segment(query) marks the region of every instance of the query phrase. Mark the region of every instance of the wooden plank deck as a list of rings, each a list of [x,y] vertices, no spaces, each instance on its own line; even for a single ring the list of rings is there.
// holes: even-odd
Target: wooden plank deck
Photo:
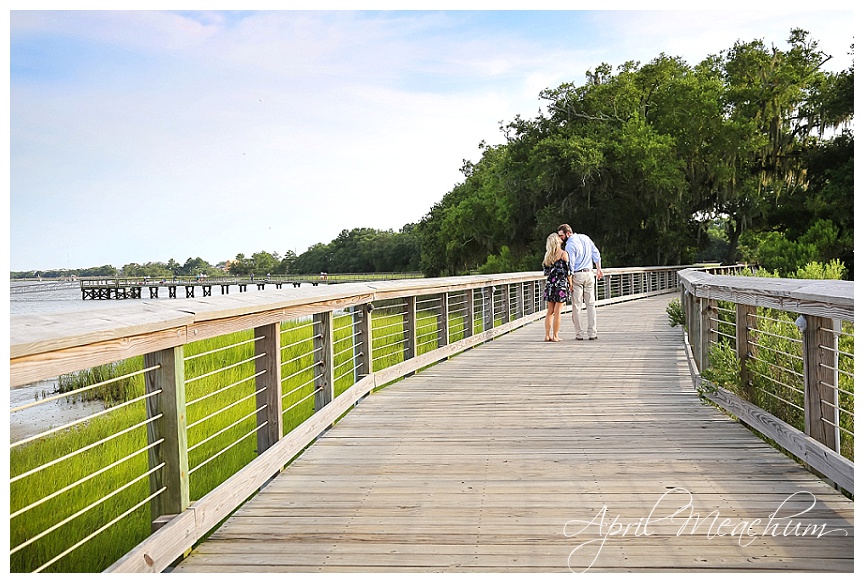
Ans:
[[[668,327],[665,308],[672,295],[598,308],[599,340],[576,342],[568,318],[562,324],[564,342],[544,343],[542,320],[435,366],[368,397],[177,566],[175,572],[375,571],[428,572],[575,572],[732,571],[853,571],[853,503],[715,408],[700,402],[689,379],[680,330]]]

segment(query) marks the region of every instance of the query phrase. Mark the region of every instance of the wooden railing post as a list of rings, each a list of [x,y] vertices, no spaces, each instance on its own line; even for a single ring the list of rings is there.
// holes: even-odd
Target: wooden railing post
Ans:
[[[315,355],[318,360],[315,367],[316,389],[314,404],[314,410],[318,411],[332,401],[334,395],[333,382],[333,327],[332,312],[328,311],[314,314],[313,322],[317,323],[319,333],[315,335],[314,342]]]
[[[838,340],[835,331],[835,322],[827,318],[805,315],[803,330],[805,425],[805,433],[835,451],[839,451],[838,407],[836,387],[837,383],[838,353]]]
[[[483,302],[484,306],[483,319],[483,331],[491,330],[494,326],[494,292],[495,288],[492,286],[488,286],[483,289]]]
[[[756,309],[752,306],[744,304],[736,304],[736,354],[739,361],[739,375],[741,387],[745,393],[749,401],[753,402],[752,387],[752,379],[748,367],[748,362],[751,356],[750,342],[752,339],[750,324],[750,320],[756,313]]]
[[[474,291],[473,288],[465,291],[464,324],[464,338],[468,338],[474,334]]]
[[[681,301],[685,322],[685,327],[691,348],[693,351],[694,347],[692,336],[693,329],[692,320],[692,306],[691,308],[692,297],[691,293],[683,286],[681,286]]]
[[[154,420],[147,425],[148,444],[158,444],[148,450],[149,468],[154,468],[163,463],[162,469],[150,475],[150,492],[166,489],[151,502],[151,527],[154,532],[166,522],[168,517],[182,512],[190,505],[186,415],[185,378],[182,346],[144,354],[144,368],[159,367],[144,374],[146,394],[157,393],[145,400],[147,418]]]
[[[372,372],[372,315],[373,307],[371,303],[359,305],[354,307],[352,311],[353,330],[355,339],[354,358],[354,365],[355,369],[354,378],[355,383],[359,381]]]
[[[265,353],[264,357],[256,359],[256,396],[257,424],[260,428],[257,435],[258,455],[270,447],[276,444],[282,435],[281,392],[281,382],[280,373],[281,369],[280,322],[254,328],[256,355]]]
[[[449,344],[449,305],[447,292],[439,294],[439,308],[437,316],[438,344],[438,348],[443,347]]]
[[[718,337],[716,330],[712,328],[712,323],[711,319],[718,313],[717,308],[717,301],[701,297],[699,302],[700,308],[700,327],[701,337],[700,344],[701,360],[700,371],[710,366],[708,354],[712,342],[716,342]]]
[[[697,317],[699,301],[692,294],[685,289],[682,289],[682,305],[685,315],[686,327],[690,344],[694,359],[699,370],[702,371],[701,356],[700,337],[701,335],[700,328],[701,320]]]
[[[510,296],[511,288],[510,284],[503,284],[503,316],[502,323],[507,323],[511,321],[511,303]]]
[[[403,316],[403,328],[405,336],[404,355],[405,362],[417,355],[416,350],[417,345],[416,340],[416,296],[405,297],[405,312]]]

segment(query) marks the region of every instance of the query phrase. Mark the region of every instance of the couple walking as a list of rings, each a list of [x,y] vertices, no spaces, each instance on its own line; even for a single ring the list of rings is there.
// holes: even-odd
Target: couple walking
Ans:
[[[547,277],[544,298],[547,302],[547,313],[545,319],[546,341],[559,341],[560,317],[563,306],[570,299],[571,289],[573,296],[572,320],[574,325],[577,340],[593,340],[597,339],[595,300],[594,293],[595,278],[593,267],[596,263],[597,272],[596,277],[602,277],[601,260],[599,251],[593,242],[586,234],[574,234],[569,224],[561,224],[556,232],[549,235],[546,242],[546,252],[543,263],[544,273]],[[582,304],[586,306],[587,330],[582,328],[580,314]]]

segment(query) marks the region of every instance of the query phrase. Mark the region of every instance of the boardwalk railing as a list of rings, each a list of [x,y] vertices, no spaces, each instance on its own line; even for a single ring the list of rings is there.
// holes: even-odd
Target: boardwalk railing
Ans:
[[[11,571],[161,571],[172,564],[372,390],[544,316],[542,275],[535,272],[497,275],[358,283],[165,302],[143,301],[79,313],[11,317],[10,382],[14,395],[25,395],[11,409],[10,482]],[[676,291],[679,267],[608,269],[598,287],[598,305]],[[48,417],[81,409],[78,417],[32,428],[33,413],[49,407]]]
[[[682,285],[682,300],[695,385],[703,384],[706,377],[715,379],[704,395],[850,493],[854,493],[854,358],[853,354],[854,282],[721,276],[686,269],[679,274]]]

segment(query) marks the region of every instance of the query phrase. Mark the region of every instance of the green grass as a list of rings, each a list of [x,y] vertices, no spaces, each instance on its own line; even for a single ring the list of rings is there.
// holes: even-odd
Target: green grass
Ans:
[[[10,476],[14,477],[88,446],[88,450],[34,474],[13,481],[10,487],[10,506],[13,514],[63,489],[69,489],[9,520],[12,549],[59,523],[69,521],[10,556],[11,572],[28,572],[36,569],[150,496],[146,427],[142,426],[111,438],[147,419],[143,398],[144,383],[142,374],[100,388],[97,396],[118,409],[75,427],[10,450]],[[188,343],[184,349],[191,500],[200,499],[256,457],[255,372],[253,330]],[[290,432],[313,414],[316,371],[312,322],[289,322],[282,323],[283,434]],[[48,572],[101,572],[150,534],[151,511],[149,502],[46,568]],[[402,334],[402,317],[386,309],[373,311],[373,370],[378,371],[403,361],[404,349],[397,341]],[[334,392],[336,396],[354,384],[351,315],[334,316]],[[63,377],[63,387],[68,390],[143,369],[143,357],[138,357]],[[417,316],[418,355],[437,348],[437,319],[432,310],[423,310]],[[463,318],[451,315],[449,335],[451,342],[462,338]],[[76,482],[115,463],[119,464],[80,484]],[[475,318],[475,332],[482,328],[482,319]]]

